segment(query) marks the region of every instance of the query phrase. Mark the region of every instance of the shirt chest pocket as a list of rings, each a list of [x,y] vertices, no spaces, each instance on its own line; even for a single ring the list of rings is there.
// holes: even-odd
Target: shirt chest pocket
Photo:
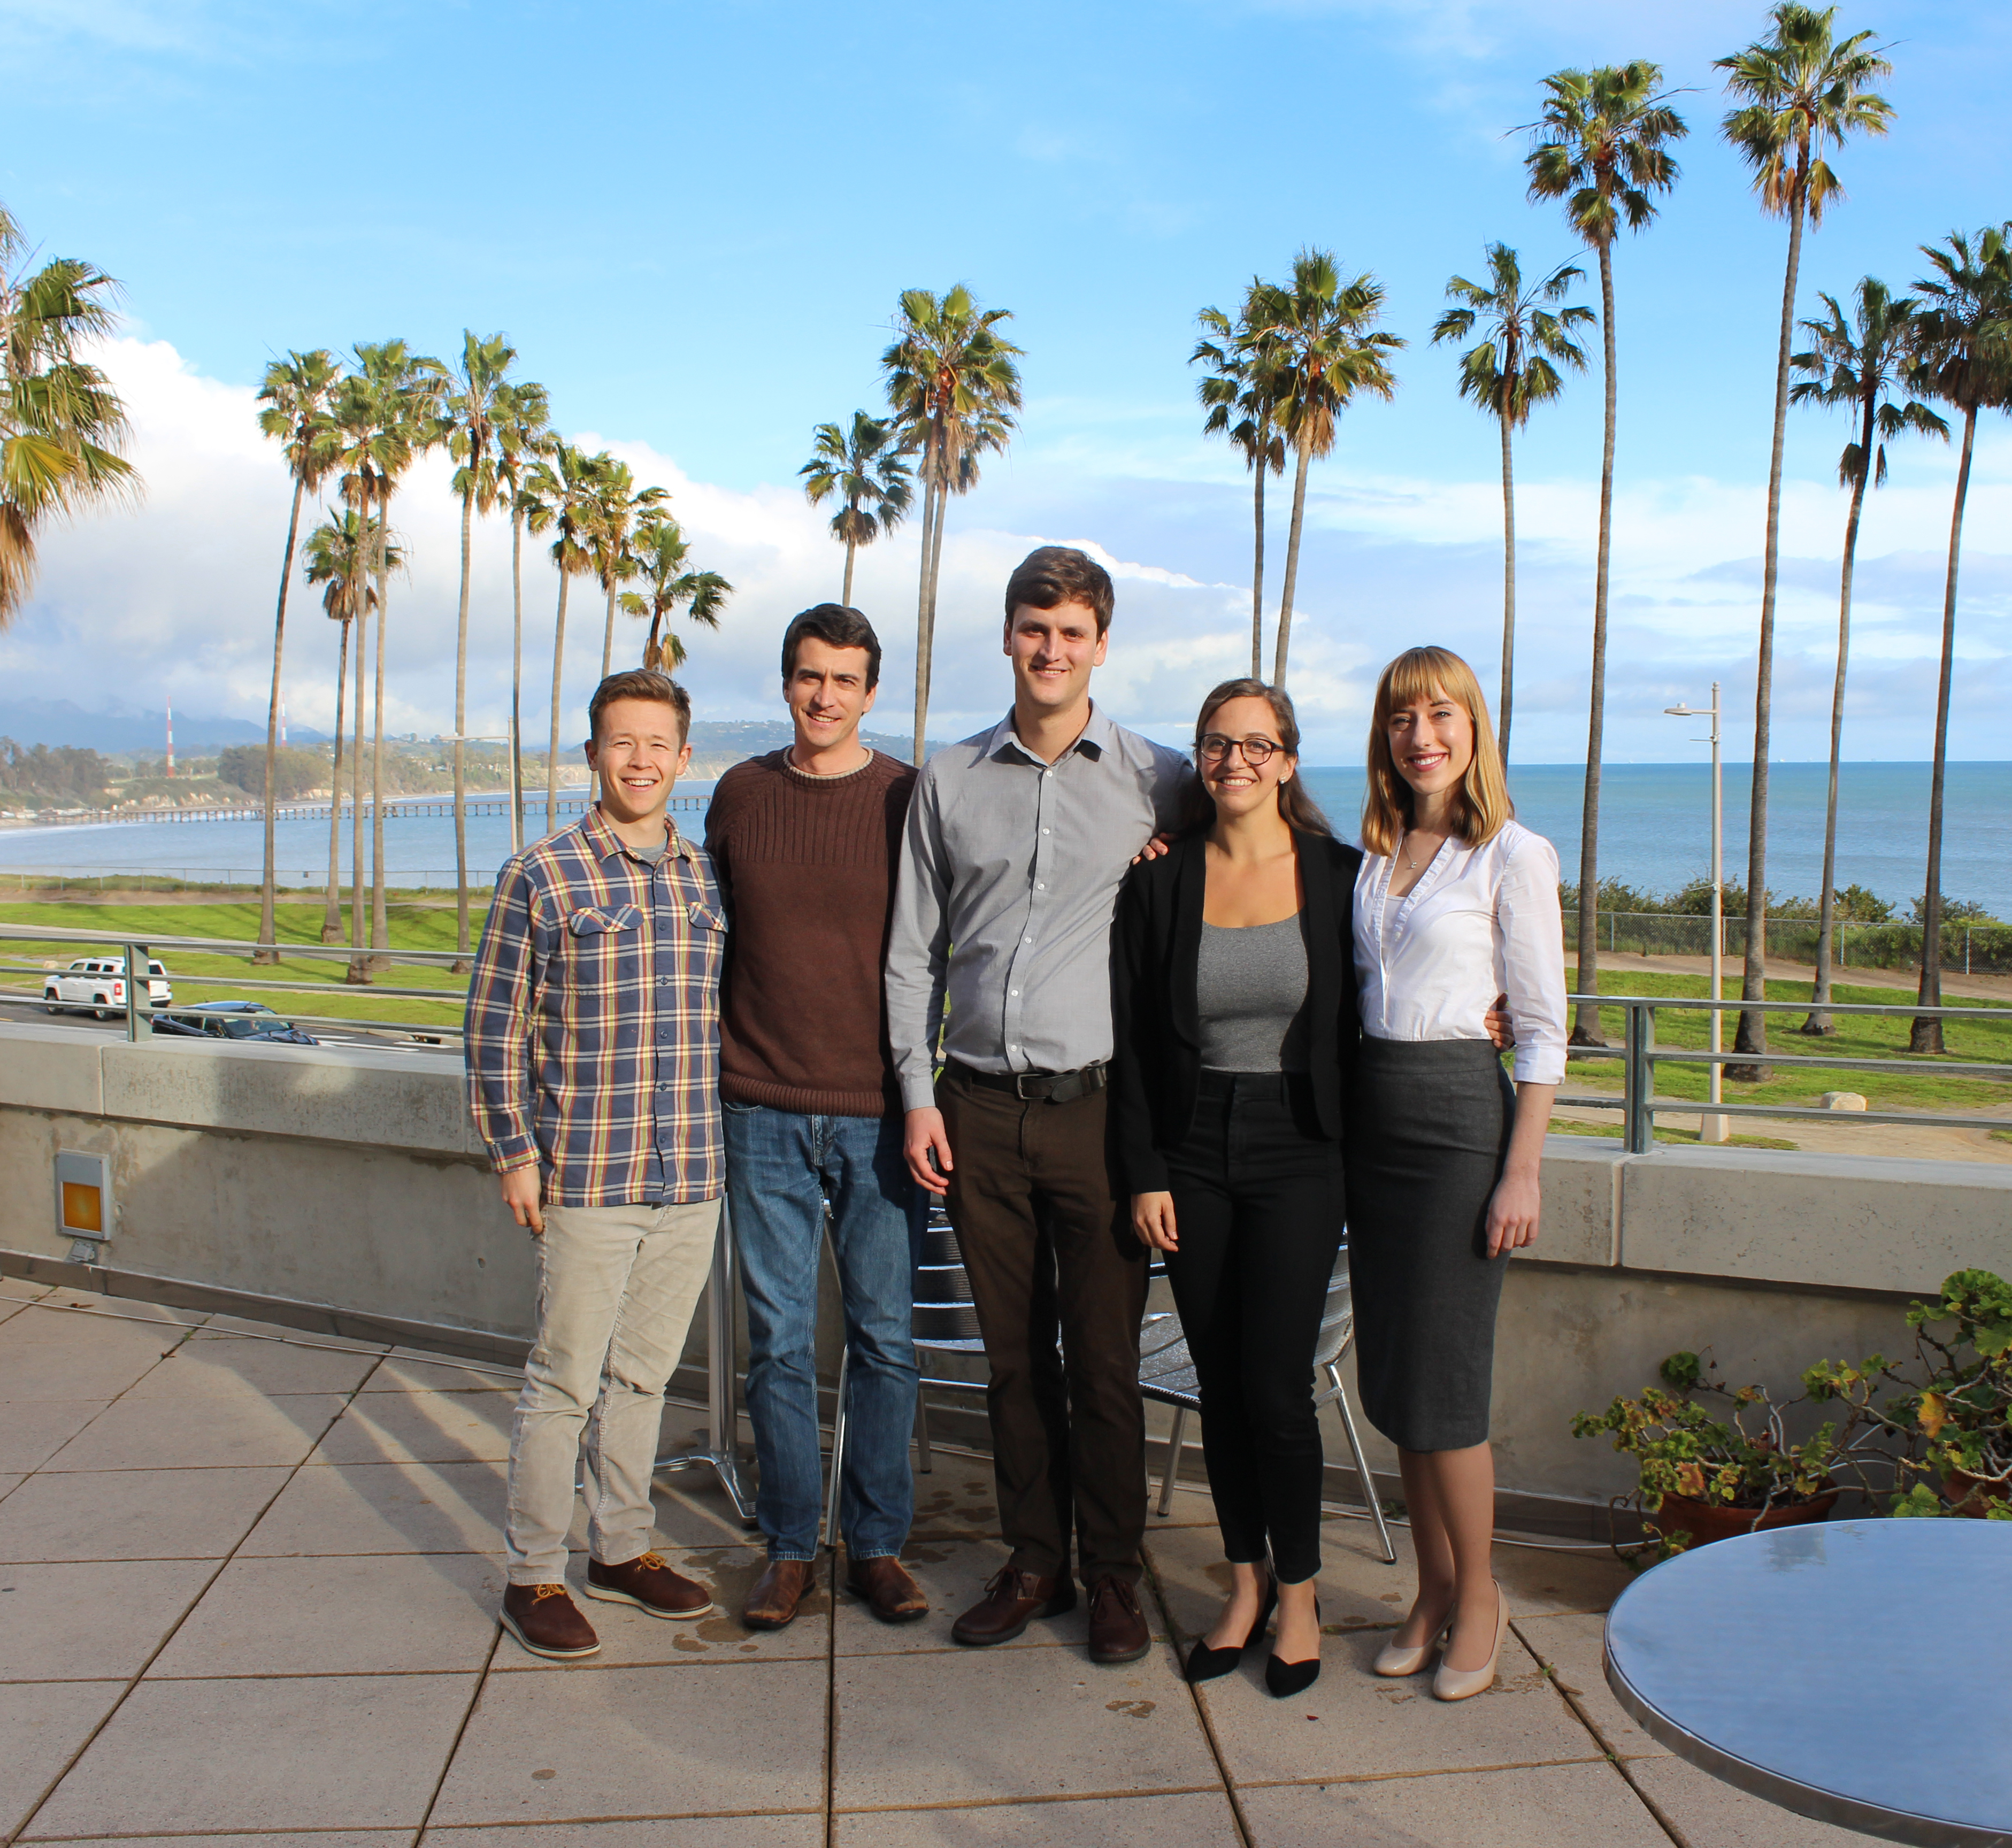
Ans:
[[[566,965],[568,986],[574,989],[609,991],[639,979],[644,937],[643,912],[633,904],[605,908],[583,908],[570,913],[566,919]]]
[[[700,900],[693,900],[685,905],[685,920],[689,929],[691,953],[705,979],[716,981],[724,953],[727,928],[723,914],[715,906]]]

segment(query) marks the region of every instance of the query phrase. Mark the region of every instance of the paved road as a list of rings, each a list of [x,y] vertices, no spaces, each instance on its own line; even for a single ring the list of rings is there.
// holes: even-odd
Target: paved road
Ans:
[[[64,1027],[111,1040],[123,1041],[126,1036],[123,1012],[112,1021],[101,1021],[88,1011],[48,1013],[33,991],[0,987],[0,1023],[32,1024]],[[352,1029],[317,1026],[311,1029],[319,1044],[330,1050],[390,1051],[458,1057],[458,1040],[446,1036],[436,1043],[426,1043],[405,1036],[362,1029]]]

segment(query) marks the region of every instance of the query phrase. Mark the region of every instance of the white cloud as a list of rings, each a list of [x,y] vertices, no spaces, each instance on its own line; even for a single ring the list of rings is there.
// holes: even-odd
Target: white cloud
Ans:
[[[130,405],[146,504],[47,536],[38,597],[0,643],[0,672],[14,697],[175,705],[184,712],[262,719],[289,489],[276,448],[257,434],[253,393],[199,376],[164,341],[116,341],[105,360]],[[991,722],[1006,701],[998,594],[1010,569],[1036,543],[1080,544],[1120,582],[1120,621],[1100,695],[1114,712],[1163,737],[1179,737],[1209,685],[1248,668],[1247,479],[1219,448],[1144,437],[1031,451],[951,510],[940,607],[931,733],[954,737]],[[1397,648],[1433,638],[1467,650],[1492,687],[1500,626],[1500,501],[1497,484],[1382,476],[1347,456],[1316,467],[1310,494],[1291,675],[1311,751],[1322,762],[1354,762],[1375,669]],[[1639,717],[1721,679],[1729,711],[1750,701],[1762,520],[1757,485],[1692,477],[1627,483],[1617,500],[1610,697],[1611,755],[1667,757],[1682,747]],[[689,682],[701,716],[733,719],[776,711],[776,641],[791,613],[838,594],[844,554],[793,483],[733,491],[701,480],[644,444],[581,431],[578,441],[615,449],[641,480],[665,485],[700,562],[737,586],[719,635],[687,630]],[[1853,755],[1926,756],[1953,459],[1925,448],[1907,455],[1868,508],[1854,621]],[[1589,482],[1531,479],[1521,487],[1518,737],[1525,761],[1565,761],[1582,749],[1595,490]],[[412,561],[391,602],[386,725],[392,732],[451,730],[458,512],[438,458],[416,466],[392,516]],[[1821,756],[1826,733],[1843,496],[1828,482],[1790,481],[1785,501],[1775,740],[1782,756]],[[1971,494],[1958,647],[1963,660],[1955,755],[2002,755],[1994,715],[2012,687],[2003,658],[2012,594],[2012,444],[1996,431],[1979,444]],[[913,678],[914,527],[860,553],[854,599],[877,617],[888,649],[876,728],[904,734]],[[469,729],[499,733],[508,705],[508,527],[495,519],[476,529]],[[297,577],[290,601],[285,694],[292,721],[326,730],[333,719],[335,636],[316,598]],[[539,544],[526,544],[525,712],[530,737],[545,726],[555,578]],[[576,580],[569,611],[565,735],[573,736],[600,664],[603,606],[594,585]],[[1286,517],[1276,500],[1267,603],[1275,609]],[[618,615],[615,660],[636,658],[640,626]],[[1183,560],[1214,559],[1214,569],[1182,570],[1151,555],[1179,545]],[[1055,516],[1069,504],[1127,513]]]

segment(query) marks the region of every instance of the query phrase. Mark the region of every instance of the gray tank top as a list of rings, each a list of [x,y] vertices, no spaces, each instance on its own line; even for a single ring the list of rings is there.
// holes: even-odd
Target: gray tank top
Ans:
[[[1309,975],[1299,917],[1295,915],[1270,925],[1239,929],[1204,924],[1197,965],[1197,999],[1203,1066],[1218,1071],[1304,1072],[1307,1068],[1307,1026],[1304,1014]]]

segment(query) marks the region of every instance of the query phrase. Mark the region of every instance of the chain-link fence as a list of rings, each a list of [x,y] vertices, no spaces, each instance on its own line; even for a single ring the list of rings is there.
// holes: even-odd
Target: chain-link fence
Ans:
[[[1638,914],[1599,912],[1600,941],[1604,950],[1641,954],[1709,957],[1712,922],[1708,916],[1685,914]],[[1833,925],[1833,961],[1835,968],[1919,969],[1924,936],[1922,926],[1907,922],[1839,922]],[[2012,973],[2012,926],[1949,922],[1942,927],[1942,961],[1945,970],[1967,973]],[[1819,928],[1815,919],[1781,918],[1767,920],[1765,949],[1771,958],[1791,962],[1814,963]],[[1723,919],[1721,952],[1728,959],[1744,957],[1747,939],[1745,917],[1728,916]],[[1576,946],[1576,915],[1568,912],[1564,921],[1568,950]]]

